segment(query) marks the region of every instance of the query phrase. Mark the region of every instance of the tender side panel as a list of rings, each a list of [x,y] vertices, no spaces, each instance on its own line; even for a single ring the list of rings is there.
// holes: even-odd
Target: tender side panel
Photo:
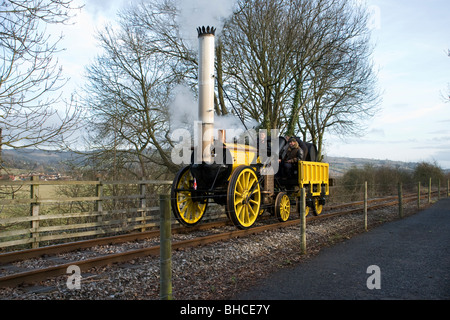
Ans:
[[[302,188],[308,185],[310,186],[310,189],[313,196],[320,196],[323,185],[325,188],[325,195],[329,195],[329,163],[314,162],[302,161],[298,161],[299,171],[299,184]]]

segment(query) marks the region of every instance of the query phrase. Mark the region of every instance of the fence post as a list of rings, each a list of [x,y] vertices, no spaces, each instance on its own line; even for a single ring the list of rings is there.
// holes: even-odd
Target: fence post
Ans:
[[[368,221],[368,190],[367,181],[365,181],[364,186],[364,227],[365,231],[368,231],[368,225],[367,227]]]
[[[39,217],[40,205],[38,201],[39,195],[39,176],[32,176],[32,183],[30,186],[30,196],[31,200],[36,200],[30,204],[30,212],[32,217]],[[30,235],[32,239],[32,248],[39,248],[39,219],[34,220],[34,218],[31,222],[31,233]]]
[[[420,200],[421,194],[421,184],[419,180],[418,185],[418,194],[417,205],[418,209],[420,209],[420,205],[421,199]]]
[[[402,182],[399,182],[398,185],[398,193],[399,211],[399,217],[402,218],[403,218],[403,203],[402,186]]]
[[[142,222],[143,226],[141,229],[141,232],[145,232],[146,228],[145,229],[147,211],[146,210],[146,184],[142,182],[146,179],[143,177],[142,176],[142,181],[139,185],[140,196],[139,207],[141,211]]]
[[[447,182],[447,197],[450,197],[450,179],[448,179]]]
[[[170,195],[160,195],[160,264],[160,300],[172,300],[172,268],[171,245],[171,229],[170,206]]]
[[[306,254],[306,193],[305,188],[301,188],[300,207],[300,216],[301,224],[300,228],[301,244],[301,254]]]
[[[103,230],[102,223],[103,225],[103,203],[101,199],[103,195],[103,186],[102,182],[100,178],[97,178],[98,183],[96,186],[96,195],[99,199],[95,201],[94,209],[97,213],[98,214],[97,219],[97,223],[98,225],[97,230],[99,230],[99,231]],[[98,235],[101,236],[101,234]]]
[[[438,183],[438,200],[440,200],[440,195],[441,191],[440,193],[441,187],[441,181],[439,178]]]
[[[431,186],[432,178],[429,178],[428,194],[428,204],[432,203],[431,202]]]

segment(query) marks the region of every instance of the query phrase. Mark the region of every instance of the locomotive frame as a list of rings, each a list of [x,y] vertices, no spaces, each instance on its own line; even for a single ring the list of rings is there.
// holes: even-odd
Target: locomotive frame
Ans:
[[[231,144],[223,143],[224,153],[231,153],[233,164],[209,164],[205,163],[189,165],[180,170],[177,174],[172,185],[171,194],[172,211],[179,222],[186,226],[195,226],[200,222],[206,211],[210,200],[226,207],[226,214],[235,226],[240,229],[249,229],[266,210],[283,222],[288,220],[293,206],[299,213],[299,200],[301,187],[306,189],[306,214],[312,213],[318,215],[322,212],[329,190],[329,164],[315,161],[299,161],[293,171],[293,177],[282,177],[272,174],[262,174],[262,170],[267,166],[259,160],[257,149],[247,145]],[[280,155],[287,148],[287,144],[280,148]]]

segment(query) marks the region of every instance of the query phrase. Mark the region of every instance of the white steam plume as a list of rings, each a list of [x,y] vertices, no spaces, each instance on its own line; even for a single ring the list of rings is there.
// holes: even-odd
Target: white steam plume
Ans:
[[[213,26],[217,29],[216,34],[219,34],[223,28],[224,20],[232,14],[235,2],[235,0],[177,0],[177,7],[179,12],[178,21],[183,37],[190,41],[196,41],[197,37],[197,33],[196,28],[200,26]]]
[[[189,88],[182,85],[180,85],[174,88],[174,100],[169,104],[170,116],[170,124],[172,132],[177,129],[187,129],[193,137],[194,130],[193,126],[195,121],[198,121],[198,102]],[[227,130],[227,141],[231,142],[236,136],[245,131],[245,127],[237,116],[233,114],[226,114],[228,115],[221,116],[215,115],[214,122],[215,138],[217,138],[217,129],[223,129]],[[245,123],[248,129],[255,128],[259,123],[255,120],[251,119]]]
[[[197,121],[198,115],[198,103],[192,93],[188,87],[181,85],[177,85],[173,90],[175,98],[169,105],[171,125],[172,131],[176,129],[186,129],[192,132],[193,128],[194,121]]]

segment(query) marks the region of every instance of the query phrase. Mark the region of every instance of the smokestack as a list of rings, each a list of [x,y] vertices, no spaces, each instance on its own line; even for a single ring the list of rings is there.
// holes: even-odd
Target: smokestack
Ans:
[[[216,29],[213,27],[203,27],[205,26],[197,28],[199,44],[199,69],[198,73],[199,87],[199,104],[198,109],[199,115],[199,119],[202,123],[202,132],[203,136],[202,143],[202,160],[208,163],[212,163],[213,162],[211,150],[214,138],[214,78],[215,38],[215,33]]]

